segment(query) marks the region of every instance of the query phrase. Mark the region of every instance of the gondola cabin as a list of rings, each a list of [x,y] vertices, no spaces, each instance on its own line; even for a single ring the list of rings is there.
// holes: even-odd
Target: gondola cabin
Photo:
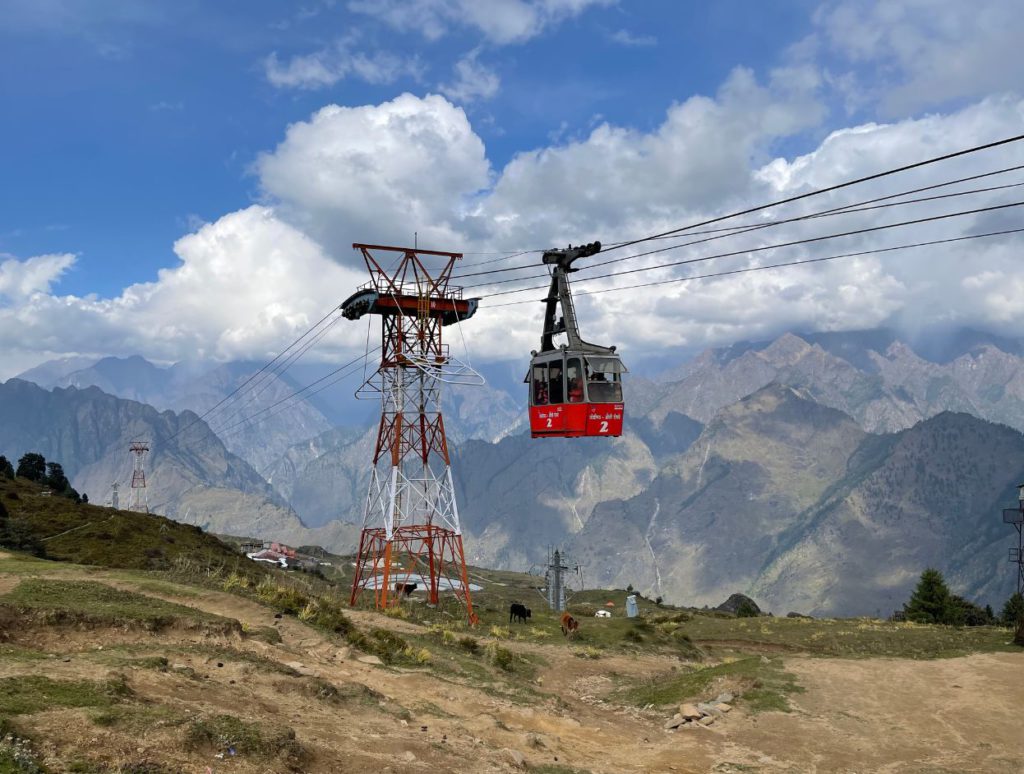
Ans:
[[[528,380],[530,384],[530,424],[532,437],[620,436],[622,432],[624,409],[622,394],[621,374],[625,369],[617,356],[589,355],[558,351],[539,355],[533,358]]]
[[[600,242],[585,246],[544,252],[543,263],[553,266],[551,289],[547,298],[540,350],[532,352],[530,370],[525,380],[529,387],[529,413],[532,438],[554,437],[620,436],[622,432],[624,408],[621,377],[627,370],[613,348],[585,342],[580,336],[567,275],[575,259],[592,255],[600,250]],[[556,346],[553,337],[565,335],[567,343]]]

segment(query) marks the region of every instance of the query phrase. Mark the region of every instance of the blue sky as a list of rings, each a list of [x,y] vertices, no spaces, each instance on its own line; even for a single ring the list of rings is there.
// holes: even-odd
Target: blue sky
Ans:
[[[257,153],[276,145],[288,123],[303,120],[327,102],[355,105],[381,102],[404,90],[424,94],[451,80],[452,65],[468,51],[480,46],[479,59],[500,73],[501,91],[497,98],[468,105],[468,111],[494,165],[501,167],[516,153],[587,132],[598,119],[647,130],[661,122],[667,105],[696,93],[712,93],[738,63],[761,71],[778,60],[782,49],[808,32],[810,2],[763,4],[732,0],[718,3],[640,2],[596,7],[517,45],[493,45],[475,29],[459,29],[434,42],[337,4],[270,2],[140,3],[134,14],[117,9],[125,3],[95,3],[96,10],[52,14],[32,0],[0,29],[0,95],[7,117],[2,129],[5,177],[19,182],[0,192],[0,251],[23,256],[57,252],[79,253],[79,262],[54,288],[64,293],[116,295],[126,284],[154,279],[158,268],[174,264],[173,241],[190,230],[197,218],[208,221],[260,198],[249,168]],[[322,89],[281,89],[268,82],[263,62],[274,51],[283,59],[318,49],[355,30],[368,49],[398,50],[418,57],[423,71],[380,85],[349,77]]]
[[[271,355],[363,280],[348,246],[352,241],[408,242],[417,230],[423,245],[472,252],[629,237],[1014,133],[1024,120],[1020,91],[1024,67],[1017,53],[1024,17],[1013,0],[850,0],[698,3],[663,0],[319,0],[280,2],[7,0],[0,28],[0,169],[7,184],[0,188],[0,379],[52,356],[138,353],[163,363],[191,357],[260,358]],[[897,263],[871,259],[820,269],[667,287],[647,294],[639,315],[635,295],[611,293],[580,302],[594,341],[613,340],[649,357],[668,347],[697,348],[797,329],[831,330],[884,325],[973,325],[1019,336],[1007,296],[1023,282],[1010,245],[1000,244],[979,268],[952,251]],[[469,335],[485,359],[509,359],[530,348],[538,310],[515,307],[482,313]],[[366,336],[340,327],[329,358],[346,356]],[[1012,150],[956,169],[968,173],[1017,158]]]

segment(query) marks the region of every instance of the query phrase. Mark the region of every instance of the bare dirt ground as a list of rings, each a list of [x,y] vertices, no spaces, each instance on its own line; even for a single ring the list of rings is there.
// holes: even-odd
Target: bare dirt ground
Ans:
[[[361,662],[359,654],[293,618],[276,619],[268,608],[227,593],[200,590],[182,597],[145,593],[239,620],[248,627],[274,626],[282,635],[282,644],[172,630],[155,635],[136,631],[78,630],[10,632],[11,643],[48,651],[48,659],[0,659],[0,677],[33,674],[59,679],[107,679],[113,671],[125,675],[139,706],[166,707],[196,715],[228,714],[259,723],[292,728],[311,756],[297,770],[312,772],[489,772],[521,770],[520,762],[541,771],[642,772],[1024,772],[1024,741],[1019,716],[1024,704],[1024,653],[991,654],[930,661],[786,657],[785,665],[805,691],[790,698],[794,711],[751,714],[741,704],[712,726],[664,731],[665,713],[617,705],[609,697],[621,682],[667,672],[678,662],[666,656],[609,655],[595,660],[578,658],[559,645],[509,644],[543,657],[546,664],[537,674],[537,700],[524,700],[457,677],[423,669],[398,669]],[[81,710],[59,709],[19,717],[19,724],[40,742],[42,758],[57,771],[75,755],[111,766],[152,761],[172,771],[204,773],[294,771],[274,761],[225,757],[181,746],[181,726],[156,720],[100,726]],[[103,655],[128,648],[136,656],[165,654],[171,666],[165,671],[120,665]],[[340,688],[366,686],[366,699],[331,702],[315,698],[319,679]],[[353,612],[355,623],[414,633],[420,627],[368,613]],[[139,592],[132,584],[92,571],[87,578]],[[274,662],[298,671],[300,676],[266,668]],[[10,589],[15,581],[0,576],[0,589]]]

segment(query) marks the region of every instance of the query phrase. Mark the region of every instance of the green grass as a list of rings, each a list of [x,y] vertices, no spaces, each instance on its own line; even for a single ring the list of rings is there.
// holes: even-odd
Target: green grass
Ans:
[[[240,624],[236,621],[177,604],[114,588],[101,583],[89,581],[64,581],[27,578],[8,594],[0,597],[0,603],[45,624],[79,623],[114,626],[135,626],[151,631],[158,631],[174,625],[180,625],[225,633],[242,631]]]
[[[1012,635],[1008,630],[997,627],[954,627],[890,622],[871,619],[797,619],[764,617],[743,619],[723,618],[697,614],[681,628],[695,644],[708,646],[718,642],[732,648],[745,646],[754,651],[774,649],[832,657],[891,657],[920,659],[961,656],[969,653],[1020,650],[1011,644]]]
[[[222,750],[233,748],[237,754],[267,758],[280,757],[297,763],[306,757],[306,751],[296,739],[294,731],[286,728],[272,728],[242,720],[233,716],[223,714],[194,720],[188,727],[185,736],[186,744],[193,749]]]
[[[130,706],[118,705],[102,708],[91,715],[92,723],[102,727],[116,727],[121,730],[135,734],[141,734],[155,727],[175,727],[184,725],[188,719],[188,714],[179,709],[161,704],[131,704]]]
[[[86,707],[109,707],[125,698],[127,688],[123,681],[116,679],[105,682],[52,680],[42,676],[19,676],[15,677],[0,678],[0,718],[33,713],[59,707],[81,708]]]
[[[617,697],[624,702],[641,706],[649,705],[665,706],[687,701],[699,701],[715,698],[709,693],[718,693],[714,686],[726,683],[735,687],[743,703],[754,712],[774,710],[789,711],[787,695],[802,691],[791,674],[784,671],[780,660],[754,656],[716,665],[668,675],[662,675],[618,692]]]

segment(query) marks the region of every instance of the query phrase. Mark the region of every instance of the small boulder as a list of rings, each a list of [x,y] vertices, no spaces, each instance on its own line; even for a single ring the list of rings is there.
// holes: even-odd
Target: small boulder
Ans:
[[[701,718],[698,722],[704,726],[709,726],[715,722],[715,718],[709,715]]]
[[[732,707],[730,704],[723,702],[719,702],[715,704],[717,708],[720,712],[725,713],[731,711]]]
[[[716,715],[720,714],[716,704],[711,703],[698,703],[697,708],[703,716],[711,715]]]
[[[526,769],[527,765],[525,758],[522,753],[518,752],[518,751],[506,748],[504,754],[506,758],[515,768]]]
[[[667,730],[672,730],[688,722],[690,722],[680,714],[676,713],[673,717],[666,721],[664,728]]]
[[[716,703],[731,703],[735,698],[733,694],[729,692],[725,692],[718,695],[715,700]]]
[[[689,703],[680,704],[679,713],[683,719],[690,720],[698,720],[702,715],[697,706]]]
[[[378,657],[374,655],[365,655],[357,658],[357,661],[364,664],[377,665],[381,665],[383,664],[382,660]]]

